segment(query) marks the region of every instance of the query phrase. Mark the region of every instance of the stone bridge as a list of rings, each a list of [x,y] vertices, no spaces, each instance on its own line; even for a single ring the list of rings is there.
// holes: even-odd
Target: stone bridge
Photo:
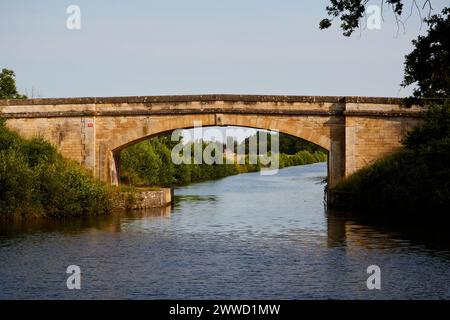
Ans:
[[[310,141],[329,151],[328,172],[329,185],[333,186],[342,178],[371,163],[375,160],[397,149],[406,133],[421,122],[424,115],[424,108],[418,106],[404,107],[401,99],[391,98],[304,96],[230,95],[196,95],[194,96],[150,96],[128,97],[0,100],[0,116],[7,118],[7,126],[25,137],[41,136],[54,144],[63,155],[80,163],[91,170],[97,178],[111,184],[118,184],[118,156],[121,150],[130,145],[159,134],[182,128],[192,128],[195,121],[201,121],[203,126],[239,126],[274,130]]]

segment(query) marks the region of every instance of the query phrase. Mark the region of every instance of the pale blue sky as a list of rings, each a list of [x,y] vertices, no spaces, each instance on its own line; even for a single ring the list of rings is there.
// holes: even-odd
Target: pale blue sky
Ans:
[[[15,70],[19,89],[30,91],[33,86],[46,97],[154,95],[216,93],[322,95],[403,96],[410,94],[410,89],[400,89],[403,71],[403,58],[411,49],[411,40],[417,37],[420,23],[416,14],[412,17],[406,27],[406,33],[395,38],[396,28],[390,12],[385,12],[386,20],[380,31],[363,31],[361,37],[358,33],[346,39],[336,27],[325,31],[318,30],[318,22],[326,16],[325,10],[328,0],[227,0],[101,1],[97,0],[45,1],[0,0],[0,66]],[[66,9],[71,3],[81,6],[82,30],[76,31],[66,29]],[[433,1],[438,12],[448,1]]]

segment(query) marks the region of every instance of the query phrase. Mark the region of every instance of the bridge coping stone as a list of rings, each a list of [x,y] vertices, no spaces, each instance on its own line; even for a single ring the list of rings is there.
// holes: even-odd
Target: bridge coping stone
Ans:
[[[143,103],[174,103],[197,102],[208,102],[217,101],[232,102],[255,103],[261,102],[316,103],[357,103],[380,104],[390,104],[401,105],[405,104],[405,98],[383,97],[336,96],[309,96],[287,95],[243,95],[221,94],[209,94],[205,95],[178,95],[156,96],[134,96],[112,97],[90,97],[68,98],[49,98],[27,99],[0,99],[0,106],[27,105],[51,105],[74,104],[100,104]],[[441,102],[443,99],[417,99],[416,101],[423,103]]]

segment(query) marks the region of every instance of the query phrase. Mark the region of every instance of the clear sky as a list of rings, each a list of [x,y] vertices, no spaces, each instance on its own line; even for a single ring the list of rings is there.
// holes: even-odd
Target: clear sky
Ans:
[[[349,38],[343,37],[337,27],[324,31],[318,29],[318,22],[326,16],[325,10],[328,0],[162,0],[158,1],[70,0],[10,1],[0,0],[0,68],[6,67],[15,70],[19,89],[30,93],[33,86],[44,97],[108,96],[188,94],[213,93],[321,95],[402,96],[410,95],[410,89],[400,89],[403,72],[403,56],[412,50],[411,40],[418,36],[420,24],[416,13],[406,25],[406,34],[401,33],[395,38],[396,27],[390,11],[385,10],[385,20],[381,30],[366,30]],[[71,3],[81,7],[81,30],[66,29],[67,8]],[[432,0],[437,12],[449,1]]]

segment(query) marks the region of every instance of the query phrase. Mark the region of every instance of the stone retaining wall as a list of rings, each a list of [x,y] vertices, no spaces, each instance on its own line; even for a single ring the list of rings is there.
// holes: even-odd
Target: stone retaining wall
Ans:
[[[117,200],[114,206],[115,209],[122,210],[139,210],[149,208],[158,208],[165,207],[171,205],[173,198],[173,188],[162,188],[159,190],[148,190],[133,192],[126,192],[121,195],[120,199]]]

